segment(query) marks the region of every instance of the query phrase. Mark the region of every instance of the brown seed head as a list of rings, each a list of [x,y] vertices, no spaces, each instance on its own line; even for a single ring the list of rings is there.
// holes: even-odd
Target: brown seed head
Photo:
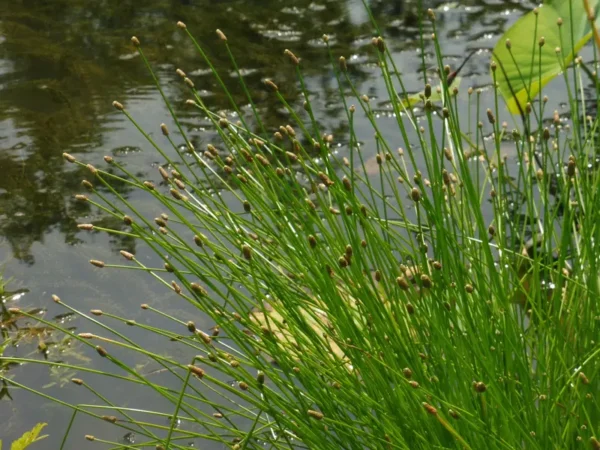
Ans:
[[[136,36],[132,36],[131,39],[132,44],[136,47],[139,47],[141,45],[139,40]]]
[[[421,199],[421,194],[419,190],[416,187],[411,190],[411,197],[414,202],[419,202]]]
[[[100,268],[104,268],[105,267],[105,263],[103,261],[97,260],[90,260],[89,262],[93,265]]]
[[[62,154],[63,158],[67,161],[71,163],[74,163],[76,160],[76,158],[70,154],[65,152],[65,153]]]
[[[77,226],[78,228],[83,230],[90,231],[94,229],[94,225],[92,224],[78,224]]]
[[[90,182],[87,180],[82,180],[82,185],[87,189],[91,191],[92,191],[94,187],[91,182]]]
[[[295,66],[299,65],[299,59],[288,49],[287,48],[284,52],[284,56],[285,54]]]
[[[568,162],[567,169],[567,176],[571,178],[572,178],[575,176],[576,172],[576,161],[574,158],[570,158]]]
[[[431,278],[427,275],[426,274],[422,274],[420,278],[421,280],[422,286],[427,289],[431,288],[432,286],[432,282]]]
[[[161,123],[160,127],[161,131],[164,136],[169,136],[169,132],[167,127],[166,124],[162,123]]]
[[[242,247],[242,254],[245,259],[249,261],[252,259],[252,249],[249,245],[245,244]]]
[[[397,277],[396,281],[399,287],[404,290],[408,290],[410,285],[409,284],[409,283],[405,277]]]
[[[187,77],[185,77],[184,80],[185,84],[187,84],[190,88],[194,88],[195,86],[192,80]]]
[[[308,410],[307,413],[309,416],[317,420],[321,420],[324,418],[324,414],[318,411],[312,410]]]
[[[177,200],[182,200],[183,198],[182,194],[177,190],[175,189],[171,189],[170,192],[173,198],[174,198]]]
[[[177,27],[179,27],[181,29],[186,29],[187,27],[185,23],[181,21],[178,21],[177,23]]]
[[[422,404],[425,409],[429,414],[438,416],[437,415],[437,409],[431,405],[425,402],[422,403]]]
[[[270,79],[266,79],[264,82],[264,83],[272,92],[276,92],[279,90],[277,85],[271,80]]]
[[[347,67],[346,58],[342,56],[339,59],[339,67],[341,71],[345,72],[347,71]]]
[[[95,347],[98,354],[102,357],[106,357],[108,356],[108,352],[101,346],[99,346],[99,345]]]
[[[290,125],[289,124],[285,126],[285,130],[289,137],[295,137],[296,135],[294,128]]]
[[[181,294],[182,292],[182,290],[180,286],[174,281],[172,281],[171,285],[176,294]]]
[[[208,295],[208,293],[205,288],[204,288],[200,285],[197,283],[193,282],[189,284],[192,291],[200,295],[204,296]]]
[[[424,92],[424,96],[427,100],[428,99],[431,97],[432,92],[432,88],[430,84],[426,84],[425,87]]]
[[[487,390],[487,386],[482,382],[475,382],[474,381],[473,386],[476,392],[481,393],[485,392]]]
[[[541,182],[542,181],[544,177],[544,173],[542,169],[541,168],[536,171],[536,176],[537,180]]]
[[[194,237],[194,241],[197,246],[199,247],[203,247],[204,243],[204,241],[200,236],[196,235]]]
[[[99,309],[93,309],[89,312],[92,314],[96,316],[101,316],[103,315],[103,311]]]
[[[191,364],[187,366],[189,367],[188,368],[192,373],[193,374],[200,379],[202,379],[205,373],[205,371],[201,368]]]
[[[72,378],[71,381],[72,382],[77,385],[83,385],[84,383],[85,382],[81,379],[77,378]]]
[[[119,111],[123,111],[124,110],[124,106],[119,102],[117,101],[113,101],[112,106]]]
[[[352,190],[352,185],[350,179],[348,179],[345,175],[342,180],[342,183],[346,191],[351,192]]]
[[[181,190],[185,190],[186,188],[185,184],[180,180],[176,178],[174,181],[175,185]]]
[[[158,170],[160,174],[164,181],[168,181],[169,179],[169,175],[167,171],[162,167],[159,167]]]
[[[227,38],[225,34],[219,29],[217,29],[216,32],[217,35],[220,40],[226,42],[227,40]]]

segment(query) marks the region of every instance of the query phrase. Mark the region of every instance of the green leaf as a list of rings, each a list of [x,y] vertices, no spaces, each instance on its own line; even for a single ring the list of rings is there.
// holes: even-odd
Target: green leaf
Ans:
[[[47,424],[45,423],[39,423],[34,426],[32,430],[23,434],[18,440],[13,442],[11,446],[11,450],[24,450],[30,446],[31,444],[47,437],[47,435],[39,436],[39,435],[42,430]]]
[[[538,10],[537,15],[532,11],[522,17],[500,38],[493,51],[493,58],[498,65],[495,76],[501,93],[505,99],[510,113],[518,114],[530,100],[534,99],[541,89],[571,63],[578,51],[585,45],[592,35],[591,27],[587,17],[583,1],[553,0],[547,1]],[[600,0],[588,0],[596,18],[600,7]],[[539,41],[544,36],[545,44],[540,48]],[[511,44],[510,51],[506,45],[507,38]],[[558,18],[562,19],[562,26],[557,25]],[[561,49],[560,53],[555,52],[557,48]]]

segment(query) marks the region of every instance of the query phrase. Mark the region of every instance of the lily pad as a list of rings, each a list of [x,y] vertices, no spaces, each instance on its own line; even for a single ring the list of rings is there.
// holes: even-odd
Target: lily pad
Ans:
[[[493,51],[493,59],[498,65],[495,75],[499,90],[507,102],[508,111],[516,115],[524,110],[526,104],[536,97],[544,86],[564,70],[573,60],[578,51],[585,45],[593,35],[583,1],[554,0],[545,2],[541,7],[523,16],[500,38]],[[594,16],[598,17],[600,6],[600,0],[589,0],[589,4]],[[544,43],[540,46],[542,37]]]

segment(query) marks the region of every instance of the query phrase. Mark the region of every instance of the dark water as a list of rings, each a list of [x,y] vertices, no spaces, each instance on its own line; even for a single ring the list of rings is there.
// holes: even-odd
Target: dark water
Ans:
[[[300,57],[314,109],[323,129],[333,134],[340,157],[346,153],[347,127],[335,80],[321,36],[328,33],[335,58],[343,55],[348,59],[352,77],[361,93],[371,96],[383,132],[393,140],[398,134],[390,105],[383,100],[384,90],[370,43],[373,34],[360,0],[219,0],[97,0],[0,0],[0,271],[16,280],[8,288],[30,290],[10,301],[7,306],[46,308],[45,318],[60,321],[81,331],[93,331],[84,320],[64,315],[65,309],[51,302],[53,293],[83,312],[96,307],[157,326],[163,323],[139,311],[140,303],[160,304],[163,309],[187,319],[191,312],[156,283],[138,273],[93,269],[87,260],[119,261],[118,250],[138,251],[138,258],[152,259],[152,255],[129,241],[78,231],[76,223],[109,221],[95,210],[75,202],[72,195],[82,192],[80,182],[88,173],[64,162],[63,151],[102,167],[102,155],[110,155],[145,179],[157,179],[156,166],[161,161],[143,138],[110,105],[117,98],[162,145],[159,123],[172,122],[145,66],[130,44],[130,35],[137,35],[167,94],[197,149],[217,140],[211,126],[184,106],[188,91],[174,71],[178,67],[186,71],[210,106],[231,115],[231,106],[195,50],[174,23],[182,19],[204,47],[245,112],[247,103],[222,45],[213,30],[224,30],[270,133],[290,119],[261,83],[264,78],[274,79],[289,102],[301,109],[302,103],[293,69],[282,54],[289,47]],[[479,50],[464,68],[461,91],[470,86],[484,88],[483,101],[491,104],[488,69],[489,51],[507,26],[532,5],[527,2],[473,0],[455,3],[423,2],[437,11],[439,33],[446,62],[456,68],[471,50]],[[409,91],[419,91],[423,85],[417,16],[418,8],[416,1],[388,0],[371,3]],[[0,400],[0,436],[8,442],[40,420],[49,422],[49,437],[40,448],[57,448],[71,413],[28,393],[15,390]],[[46,393],[73,403],[95,402],[87,392],[67,382],[76,372],[51,370],[41,365],[10,369],[7,374]],[[66,449],[87,448],[82,435],[91,433],[115,440],[123,439],[123,432],[88,419],[79,419]],[[102,369],[109,367],[89,351],[63,344],[50,347],[49,359],[60,357]],[[362,117],[356,125],[367,159],[375,154],[370,125]],[[38,336],[30,336],[8,353],[39,358]],[[94,387],[116,401],[125,394],[104,379],[87,377]],[[179,354],[165,342],[149,342],[157,353]],[[151,213],[151,207],[133,191],[122,193]],[[550,112],[560,106],[560,93],[551,96]],[[128,329],[128,335],[139,339],[139,330]],[[149,372],[156,368],[139,366],[139,372]],[[198,326],[211,326],[194,316]],[[433,53],[425,54],[433,67]],[[175,136],[176,144],[183,144],[183,138]],[[160,405],[152,404],[147,407],[160,410]]]

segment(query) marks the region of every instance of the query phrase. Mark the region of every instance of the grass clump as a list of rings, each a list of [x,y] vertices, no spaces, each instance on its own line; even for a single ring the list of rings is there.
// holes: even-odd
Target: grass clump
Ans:
[[[232,102],[238,121],[210,110],[182,69],[177,71],[190,91],[189,106],[211,122],[221,139],[200,150],[192,145],[156,79],[158,88],[173,115],[173,124],[162,124],[160,140],[141,128],[122,103],[114,103],[163,158],[154,180],[144,180],[110,156],[100,168],[65,153],[66,161],[89,168],[88,193],[77,196],[125,225],[116,230],[89,223],[78,227],[136,238],[163,260],[153,266],[124,250],[122,263],[90,260],[98,269],[145,271],[198,312],[194,317],[174,317],[155,304],[142,304],[145,312],[171,322],[172,327],[155,327],[97,309],[84,313],[55,296],[53,300],[93,323],[98,333],[63,331],[113,364],[97,370],[78,365],[83,374],[72,382],[89,390],[101,405],[62,404],[73,409],[73,419],[84,413],[139,436],[135,444],[123,445],[90,433],[85,438],[119,448],[188,448],[189,441],[225,443],[227,448],[404,449],[459,448],[574,448],[579,442],[599,448],[599,271],[600,175],[596,165],[598,118],[577,116],[587,103],[584,96],[571,95],[572,126],[566,127],[559,114],[547,114],[542,91],[526,105],[521,126],[511,130],[499,120],[503,110],[495,82],[497,63],[492,61],[493,105],[481,105],[481,90],[458,90],[435,37],[435,15],[431,10],[423,18],[429,22],[440,78],[415,97],[406,92],[400,74],[379,32],[372,42],[397,125],[399,146],[384,137],[369,98],[356,90],[346,60],[327,47],[348,120],[348,155],[337,154],[316,119],[302,74],[302,60],[289,49],[285,52],[305,99],[304,111],[295,111],[271,79],[264,83],[291,118],[276,130],[266,130],[251,94],[239,77],[251,107],[248,115]],[[113,403],[86,381],[86,372],[130,385],[169,409],[144,409]],[[120,330],[119,322],[174,341],[189,358],[158,354]],[[354,125],[358,114],[366,116],[375,135],[375,165],[365,160]],[[155,199],[155,217],[144,214],[113,185],[122,183]],[[127,362],[130,354],[155,362],[165,376],[158,381]],[[569,93],[582,90],[584,63],[580,58],[564,77]],[[181,21],[178,28],[189,37],[225,92],[227,87],[190,31]],[[11,358],[20,363],[73,367],[64,362]],[[469,117],[459,114],[458,97],[464,95],[469,101]],[[207,316],[217,327],[201,330],[195,323]],[[238,71],[224,32],[216,32]],[[518,164],[502,157],[508,146],[515,150]],[[49,396],[0,374],[11,385]],[[131,39],[151,71],[139,39]],[[62,442],[77,438],[70,425]],[[27,316],[27,311],[13,309],[11,314]]]

